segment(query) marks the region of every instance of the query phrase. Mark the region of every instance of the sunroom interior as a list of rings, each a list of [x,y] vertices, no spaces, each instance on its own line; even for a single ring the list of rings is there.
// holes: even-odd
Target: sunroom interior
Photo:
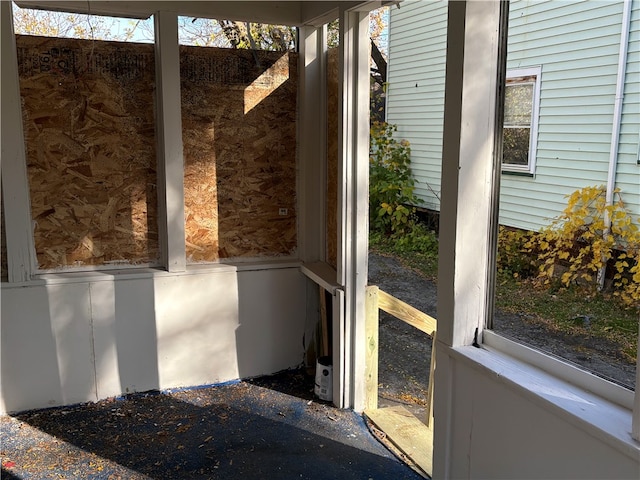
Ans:
[[[157,259],[129,265],[58,262],[45,269],[33,236],[36,228],[27,162],[16,41],[11,20],[11,2],[2,2],[2,200],[6,262],[2,283],[0,412],[10,412],[98,400],[131,392],[213,384],[280,371],[300,364],[319,320],[318,285],[330,294],[334,405],[362,412],[366,402],[365,292],[367,284],[369,85],[368,12],[386,2],[318,1],[184,2],[20,1],[19,6],[137,18],[155,17],[153,113],[157,206]],[[439,478],[637,478],[640,473],[640,450],[638,425],[632,426],[635,396],[595,379],[576,381],[582,374],[544,367],[489,334],[483,343],[483,327],[490,312],[492,232],[495,226],[496,169],[494,151],[498,98],[504,75],[500,58],[504,42],[503,1],[458,1],[449,5],[438,294],[438,331],[435,378],[433,476]],[[247,246],[247,253],[233,251],[235,237],[217,239],[218,257],[194,262],[195,243],[186,239],[188,149],[181,86],[181,51],[176,38],[178,15],[299,26],[299,53],[289,59],[287,73],[296,76],[293,141],[271,155],[289,158],[288,177],[264,160],[266,176],[249,187],[260,193],[270,172],[284,187],[285,197],[266,203],[238,238],[250,237],[271,221],[278,226],[270,236],[294,239],[258,253]],[[327,86],[326,25],[337,17],[341,21],[336,93]],[[243,104],[239,122],[253,122],[259,137],[285,127],[268,115],[270,107],[251,121],[247,86],[239,82]],[[221,158],[232,150],[250,150],[257,155],[270,147],[257,137],[244,141],[227,137],[214,153]],[[226,213],[235,219],[245,205],[240,197]],[[100,217],[108,227],[113,217]],[[336,195],[327,185],[334,180]],[[254,243],[265,245],[259,234]],[[335,109],[329,104],[335,93]]]
[[[96,400],[135,391],[217,383],[284,370],[304,362],[318,321],[319,285],[329,293],[335,359],[351,340],[345,321],[344,288],[353,256],[342,247],[356,222],[345,218],[365,184],[352,180],[365,177],[357,158],[366,158],[368,123],[363,94],[368,95],[368,12],[380,2],[89,2],[23,2],[19,6],[91,14],[155,19],[155,45],[120,46],[92,40],[54,44],[39,37],[12,37],[10,2],[3,3],[3,56],[13,68],[3,68],[3,203],[5,278],[3,282],[3,359],[3,412]],[[178,15],[299,26],[299,52],[250,52],[178,46]],[[341,16],[343,80],[338,83],[335,52],[327,64],[325,24]],[[353,404],[347,365],[334,374],[334,402],[341,407]],[[62,108],[81,111],[53,125]],[[113,86],[116,99],[97,98]],[[106,86],[92,69],[112,80]],[[337,218],[343,218],[348,227],[338,229]],[[333,81],[327,86],[327,68],[331,69]],[[34,342],[18,345],[27,334]],[[25,105],[24,129],[20,95]],[[109,237],[108,229],[124,233]],[[87,78],[76,78],[73,67]],[[99,120],[83,124],[91,115]],[[340,102],[344,115],[336,114]]]

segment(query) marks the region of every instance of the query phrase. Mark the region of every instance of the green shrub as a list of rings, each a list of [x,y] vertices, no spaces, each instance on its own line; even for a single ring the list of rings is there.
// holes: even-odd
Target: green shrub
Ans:
[[[436,234],[432,231],[428,230],[426,226],[416,221],[413,225],[411,230],[404,235],[399,237],[395,240],[396,250],[401,253],[406,253],[417,252],[437,256],[438,252],[438,240]]]
[[[527,248],[527,244],[530,242],[534,232],[504,227],[502,224],[499,228],[497,258],[498,272],[512,276],[515,278],[528,278],[535,275],[537,271],[537,264],[534,256],[531,252],[531,247]]]
[[[392,137],[398,127],[385,123],[374,123],[371,129],[370,168],[369,206],[370,210],[370,229],[387,235],[397,236],[406,234],[412,230],[415,224],[415,206],[422,201],[414,193],[415,183],[410,166],[410,146],[407,140],[398,141]]]
[[[431,230],[425,225],[418,221],[413,226],[410,232],[405,235],[388,236],[379,232],[371,231],[370,234],[369,243],[372,250],[378,253],[392,255],[402,259],[403,264],[411,268],[415,268],[427,277],[435,280],[437,275],[438,259],[438,241],[436,233]]]

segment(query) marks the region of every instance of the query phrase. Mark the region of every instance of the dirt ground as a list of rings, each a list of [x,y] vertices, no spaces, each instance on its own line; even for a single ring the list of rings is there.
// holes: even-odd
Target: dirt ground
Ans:
[[[381,311],[379,333],[379,402],[381,406],[400,403],[410,406],[418,418],[426,400],[426,390],[428,382],[431,350],[431,339],[423,333]],[[494,330],[500,334],[563,358],[623,385],[633,385],[635,377],[635,365],[616,357],[616,346],[603,339],[594,337],[561,335],[556,332],[552,333],[525,314],[509,314],[497,311],[494,320]],[[383,290],[428,314],[437,318],[437,289],[435,284],[413,269],[407,268],[397,259],[373,253],[369,257],[369,284],[378,286]]]

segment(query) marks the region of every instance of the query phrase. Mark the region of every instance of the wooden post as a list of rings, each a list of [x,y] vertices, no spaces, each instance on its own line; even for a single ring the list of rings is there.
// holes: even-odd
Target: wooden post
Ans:
[[[427,393],[427,404],[426,421],[426,425],[432,429],[433,427],[433,399],[434,379],[434,375],[436,364],[436,357],[435,353],[436,341],[436,337],[437,333],[434,331],[432,335],[432,339],[431,358],[430,365],[428,386]]]
[[[31,206],[27,170],[20,95],[17,58],[11,2],[1,2],[1,52],[2,66],[1,93],[1,119],[2,199],[4,203],[5,226],[8,278],[9,282],[28,282],[37,267],[31,216]]]
[[[298,217],[300,237],[299,241],[300,257],[306,264],[325,260],[326,228],[325,224],[326,154],[326,63],[325,54],[326,48],[325,29],[321,27],[303,26],[300,30],[300,59],[303,66],[299,73],[299,117],[298,121],[300,186],[298,193],[299,197],[300,213]]]
[[[373,410],[378,408],[378,343],[379,317],[378,298],[379,288],[376,286],[366,286],[366,304],[365,308],[366,312],[365,328],[366,336],[365,371],[365,410]]]
[[[156,75],[157,81],[156,90],[158,153],[158,211],[165,213],[159,215],[159,240],[164,266],[171,272],[181,272],[186,270],[185,224],[184,211],[184,171],[181,106],[180,59],[178,40],[178,23],[177,14],[173,12],[161,11],[155,13],[156,45]]]
[[[349,2],[338,2],[340,11],[339,100],[339,127],[338,208],[339,242],[337,267],[339,283],[344,286],[344,297],[345,307],[341,318],[334,319],[334,325],[341,333],[340,343],[334,343],[334,354],[341,357],[343,401],[341,407],[361,411],[365,402],[365,384],[360,375],[365,369],[365,292],[367,281],[368,225],[369,118],[369,22],[368,11],[347,10]],[[363,6],[367,8],[372,5],[368,3]]]

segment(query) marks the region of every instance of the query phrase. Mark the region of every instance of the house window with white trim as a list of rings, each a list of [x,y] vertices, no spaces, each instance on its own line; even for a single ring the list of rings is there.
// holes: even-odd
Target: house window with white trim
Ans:
[[[533,174],[535,170],[537,127],[539,104],[540,78],[540,67],[536,68],[512,70],[507,73],[505,96],[502,170],[506,171]]]

